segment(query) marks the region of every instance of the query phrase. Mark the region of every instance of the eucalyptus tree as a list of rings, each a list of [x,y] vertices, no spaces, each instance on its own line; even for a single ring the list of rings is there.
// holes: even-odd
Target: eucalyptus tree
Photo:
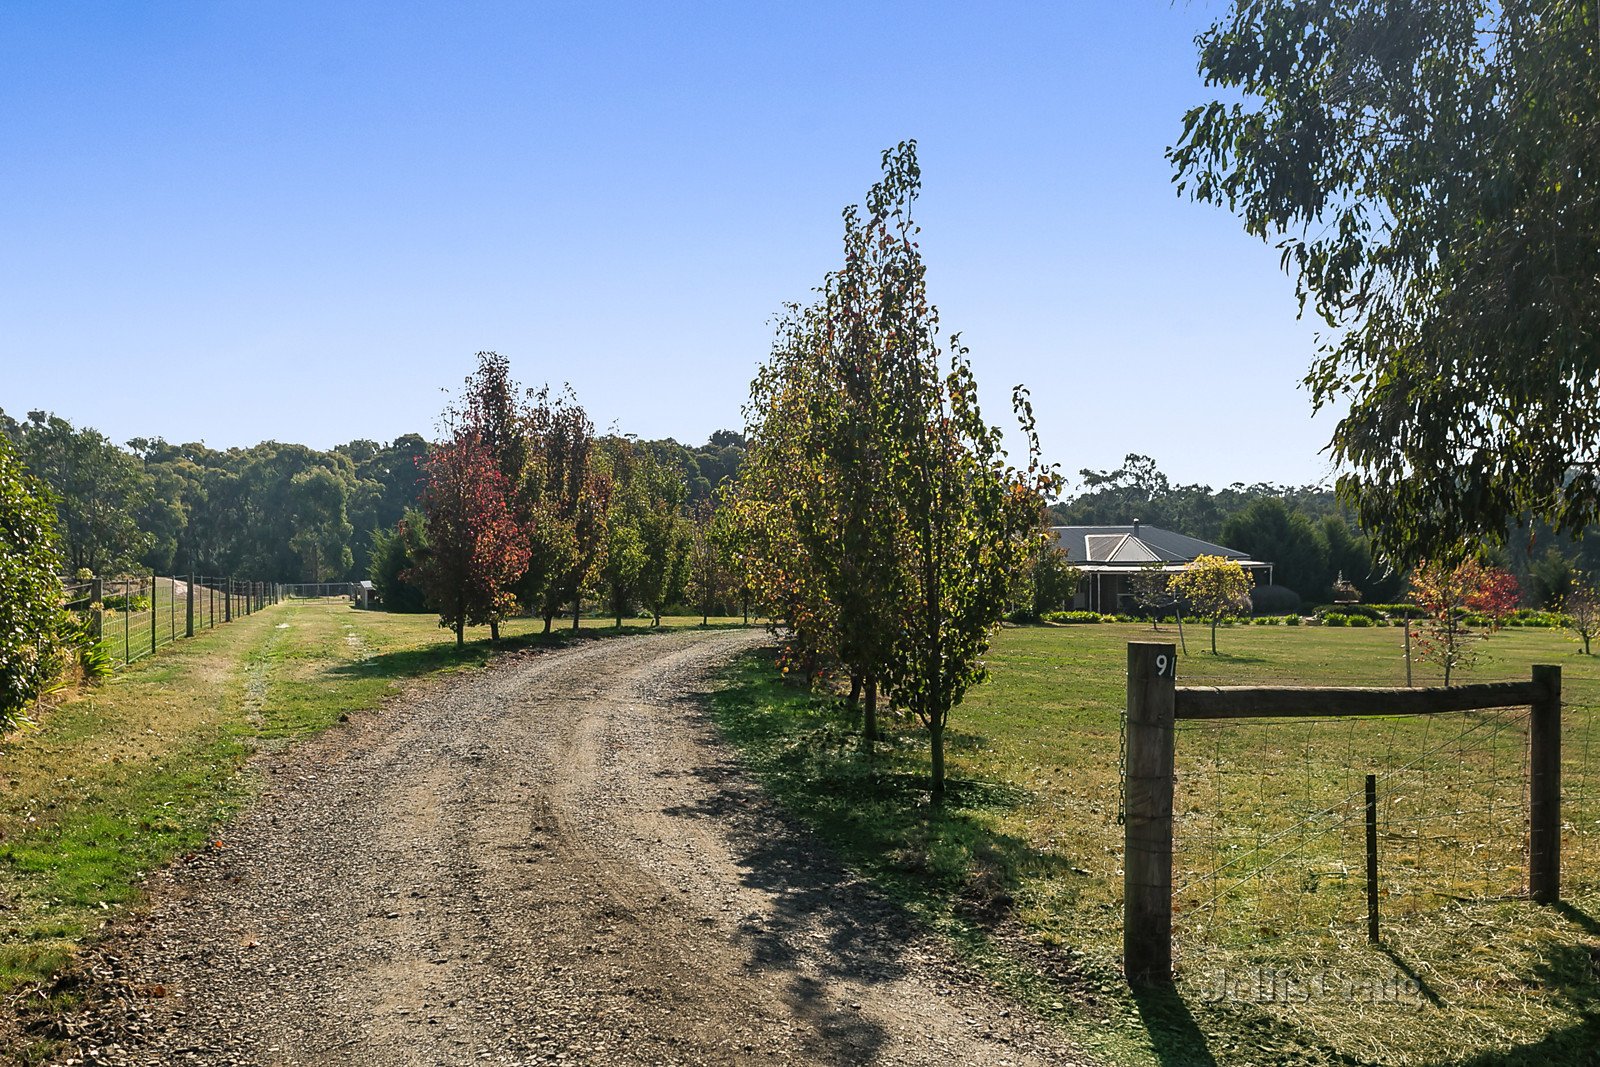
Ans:
[[[1465,540],[1503,542],[1508,520],[1545,519],[1560,531],[1580,531],[1600,517],[1600,197],[1592,195],[1600,149],[1600,15],[1594,4],[1560,0],[1239,0],[1198,40],[1200,72],[1225,97],[1190,110],[1171,157],[1180,191],[1239,213],[1249,234],[1276,242],[1304,309],[1309,305],[1326,327],[1306,380],[1316,407],[1350,405],[1332,435],[1332,457],[1347,468],[1338,487],[1383,549],[1402,563],[1459,552]]]

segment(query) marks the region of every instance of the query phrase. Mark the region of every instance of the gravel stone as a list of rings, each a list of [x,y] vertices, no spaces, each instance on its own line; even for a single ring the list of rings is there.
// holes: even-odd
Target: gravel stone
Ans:
[[[766,637],[754,631],[678,631],[505,656],[483,671],[414,685],[386,707],[257,761],[267,784],[258,802],[227,828],[223,842],[150,878],[150,908],[99,949],[84,1011],[60,1022],[73,1047],[63,1064],[616,1064],[1061,1065],[1087,1062],[1054,1027],[993,992],[769,803],[717,737],[701,702],[716,668]]]

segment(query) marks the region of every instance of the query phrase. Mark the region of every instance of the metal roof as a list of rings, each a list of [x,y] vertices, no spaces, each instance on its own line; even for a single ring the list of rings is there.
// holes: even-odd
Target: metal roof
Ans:
[[[1122,526],[1059,526],[1050,528],[1071,563],[1134,567],[1152,562],[1187,563],[1201,555],[1214,555],[1247,563],[1252,562],[1248,553],[1152,526],[1137,524]]]

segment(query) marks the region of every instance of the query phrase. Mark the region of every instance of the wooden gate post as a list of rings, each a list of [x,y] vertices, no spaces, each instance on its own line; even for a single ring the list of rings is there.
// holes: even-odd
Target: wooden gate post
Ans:
[[[1554,905],[1559,899],[1560,837],[1560,759],[1561,670],[1559,666],[1535,665],[1532,669],[1533,681],[1543,692],[1531,706],[1529,741],[1529,892],[1535,902]]]
[[[1126,746],[1125,760],[1124,971],[1130,982],[1169,983],[1172,975],[1171,929],[1172,829],[1174,774],[1175,646],[1169,643],[1129,642],[1128,651]]]
[[[195,599],[194,594],[195,576],[192,572],[187,576],[186,587],[186,616],[185,637],[192,639],[195,635]]]

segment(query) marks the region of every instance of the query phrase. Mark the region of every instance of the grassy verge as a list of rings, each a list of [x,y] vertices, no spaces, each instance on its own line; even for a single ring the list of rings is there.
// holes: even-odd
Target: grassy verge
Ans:
[[[713,706],[721,726],[771,792],[902,904],[1000,982],[1062,1022],[1105,1061],[1130,1064],[1581,1063],[1600,1042],[1600,749],[1600,663],[1551,632],[1507,630],[1484,643],[1472,680],[1526,678],[1532,662],[1559,662],[1564,670],[1564,881],[1568,903],[1555,911],[1516,898],[1522,882],[1521,729],[1516,712],[1442,721],[1399,719],[1179,729],[1177,851],[1179,980],[1171,993],[1132,995],[1119,977],[1121,869],[1117,758],[1126,641],[1152,637],[1146,626],[1008,628],[990,658],[992,676],[953,716],[950,799],[942,812],[926,805],[926,744],[912,723],[897,723],[873,757],[863,756],[839,702],[784,687],[758,655],[739,663]],[[1222,631],[1219,657],[1198,653],[1180,659],[1179,684],[1404,684],[1399,630],[1248,627]],[[1308,814],[1340,807],[1368,769],[1380,774],[1385,792],[1381,845],[1385,943],[1365,944],[1361,820],[1307,821]],[[1235,857],[1247,857],[1230,892],[1208,900]]]
[[[352,711],[377,706],[410,677],[482,666],[495,651],[485,640],[471,641],[459,654],[434,618],[353,611],[341,601],[291,601],[172,645],[118,673],[103,687],[49,711],[34,730],[9,739],[0,753],[0,995],[31,986],[46,988],[71,969],[76,952],[124,906],[137,900],[144,873],[174,858],[208,846],[230,813],[249,800],[257,784],[245,767],[257,750],[316,734]],[[579,636],[563,628],[545,637],[531,619],[508,622],[500,648],[552,645],[588,637],[647,632],[644,626],[613,627],[587,618]],[[699,620],[672,619],[666,625],[697,625]]]

